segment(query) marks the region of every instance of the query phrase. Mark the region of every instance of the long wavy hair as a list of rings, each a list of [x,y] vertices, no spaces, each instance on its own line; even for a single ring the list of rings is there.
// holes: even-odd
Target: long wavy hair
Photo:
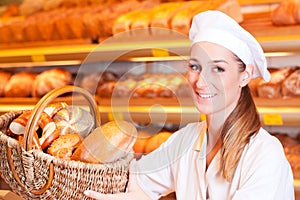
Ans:
[[[221,151],[220,172],[222,172],[222,176],[229,182],[231,182],[240,159],[245,146],[246,146],[252,136],[257,133],[261,126],[260,118],[258,113],[253,99],[251,93],[250,89],[247,85],[242,88],[240,97],[236,106],[230,115],[229,115],[224,124],[221,132],[221,136],[222,142]],[[240,71],[245,71],[246,65],[237,57],[236,57],[240,67]]]

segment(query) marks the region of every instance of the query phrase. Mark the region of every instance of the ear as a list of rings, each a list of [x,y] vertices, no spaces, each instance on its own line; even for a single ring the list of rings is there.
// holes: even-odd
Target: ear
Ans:
[[[251,81],[253,73],[254,67],[253,65],[247,65],[245,70],[242,74],[240,83],[240,87],[244,87],[245,86]]]

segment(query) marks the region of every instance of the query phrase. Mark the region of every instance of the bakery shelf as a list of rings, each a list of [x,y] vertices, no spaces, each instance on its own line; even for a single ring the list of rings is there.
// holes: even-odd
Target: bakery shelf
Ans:
[[[166,122],[164,123],[184,124],[195,121],[201,120],[203,116],[198,111],[193,104],[193,100],[190,98],[172,99],[174,98],[161,98],[150,99],[145,98],[121,99],[98,98],[96,97],[102,121],[107,121],[113,119],[120,119],[131,120],[142,123],[159,123]],[[256,98],[255,101],[263,123],[264,125],[281,126],[299,126],[300,122],[300,98],[286,99],[279,99],[269,100]],[[16,111],[30,109],[34,108],[39,99],[35,98],[0,98],[0,113],[5,113],[11,111]],[[86,105],[81,97],[73,97],[69,96],[67,97],[59,97],[54,101],[62,101],[75,105]]]
[[[134,61],[135,58],[146,57],[157,57],[162,60],[167,57],[172,59],[172,57],[188,56],[191,44],[187,36],[173,32],[167,29],[162,29],[158,35],[153,34],[148,30],[137,30],[116,35],[109,38],[101,39],[99,44],[92,44],[89,39],[62,41],[36,42],[13,45],[0,45],[0,67],[19,66],[35,66],[46,65],[50,66],[60,61],[62,65],[86,62],[115,61]],[[244,15],[244,21],[240,24],[256,37],[262,46],[265,52],[291,52],[293,53],[300,52],[300,25],[282,26],[274,26],[271,21],[269,12],[264,12],[260,13],[252,13]],[[158,53],[157,49],[163,50]]]
[[[132,61],[136,58],[143,57],[158,57],[158,59],[163,60],[163,57],[168,57],[172,59],[172,55],[176,59],[175,57],[188,56],[190,48],[190,43],[188,39],[183,39],[181,40],[176,40],[160,41],[156,40],[154,41],[124,42],[108,44],[104,43],[99,45],[93,44],[78,45],[58,46],[26,48],[10,49],[0,49],[0,67],[2,68],[16,66],[16,67],[31,66],[42,66],[65,65],[72,65],[84,62],[119,61]],[[258,41],[260,42],[265,52],[300,52],[300,34],[298,35],[274,36],[257,36]],[[156,49],[163,50],[161,54],[156,53]]]

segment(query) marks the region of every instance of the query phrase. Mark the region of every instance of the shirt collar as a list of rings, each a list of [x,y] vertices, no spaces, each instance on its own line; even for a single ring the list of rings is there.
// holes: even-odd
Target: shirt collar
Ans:
[[[194,144],[193,150],[197,151],[201,151],[203,144],[203,142],[205,138],[207,128],[206,121],[204,121],[200,123],[198,127],[199,136],[198,137]]]

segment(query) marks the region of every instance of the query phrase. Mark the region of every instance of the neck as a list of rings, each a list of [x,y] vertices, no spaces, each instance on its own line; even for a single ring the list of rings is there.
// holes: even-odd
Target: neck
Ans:
[[[207,129],[208,133],[207,138],[208,136],[208,142],[207,144],[208,148],[213,148],[217,142],[219,139],[220,141],[220,136],[223,125],[225,121],[225,118],[219,118],[215,116],[209,115],[206,117],[207,125]]]

